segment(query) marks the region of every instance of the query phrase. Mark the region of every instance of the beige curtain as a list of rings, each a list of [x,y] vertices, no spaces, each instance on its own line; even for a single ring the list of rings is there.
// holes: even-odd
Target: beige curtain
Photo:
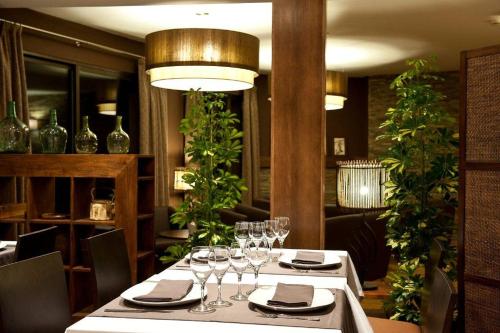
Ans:
[[[260,161],[259,132],[259,121],[257,97],[257,90],[255,87],[244,91],[243,106],[243,129],[244,133],[243,142],[243,156],[242,161],[243,165],[242,172],[243,178],[245,178],[248,191],[243,193],[242,200],[243,203],[251,205],[253,200],[254,199],[259,197],[259,183]]]
[[[8,101],[13,100],[16,102],[16,109],[18,118],[22,120],[25,124],[29,125],[29,114],[26,79],[23,52],[22,33],[22,27],[16,24],[0,21],[0,120],[6,116],[6,107]],[[14,196],[17,202],[24,202],[24,178],[18,178],[15,184]]]
[[[155,157],[155,206],[168,206],[169,172],[174,170],[169,170],[167,160],[167,147],[168,143],[167,132],[168,122],[167,115],[168,95],[167,90],[150,86],[149,78],[145,72],[145,61],[141,58],[138,62],[139,88],[140,120],[140,154],[153,154]]]

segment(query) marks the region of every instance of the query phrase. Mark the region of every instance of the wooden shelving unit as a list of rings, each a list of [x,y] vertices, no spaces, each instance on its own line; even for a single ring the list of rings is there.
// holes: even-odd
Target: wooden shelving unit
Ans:
[[[34,155],[0,155],[0,207],[10,207],[16,204],[16,177],[23,177],[25,185],[26,199],[24,216],[0,216],[0,239],[15,239],[18,234],[41,229],[54,225],[58,225],[58,233],[56,239],[56,248],[61,251],[65,268],[71,308],[75,316],[89,308],[92,303],[92,282],[85,239],[95,234],[115,228],[123,228],[125,232],[133,282],[141,281],[154,273],[154,158],[150,156],[126,154],[122,155]],[[105,221],[94,221],[89,219],[89,209],[91,201],[91,191],[93,187],[106,187],[115,189],[115,215],[113,220]],[[42,213],[58,213],[67,214],[67,219],[41,219]]]

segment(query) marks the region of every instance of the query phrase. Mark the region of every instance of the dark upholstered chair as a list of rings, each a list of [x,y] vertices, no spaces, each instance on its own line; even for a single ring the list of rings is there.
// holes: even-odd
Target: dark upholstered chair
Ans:
[[[98,306],[103,305],[117,297],[125,290],[131,286],[131,273],[129,259],[123,229],[117,229],[88,238],[88,246],[92,271],[94,275],[94,279],[97,293],[96,298],[96,302]]]
[[[255,207],[243,204],[238,204],[233,210],[238,213],[247,216],[247,221],[261,221],[268,220],[270,217],[270,212],[267,210],[260,209]]]
[[[60,252],[54,252],[0,267],[0,332],[7,333],[34,333],[38,332],[51,333],[63,333],[70,324],[70,313],[63,264]]]
[[[40,230],[35,231],[18,236],[15,252],[15,261],[19,261],[24,260],[45,254],[54,252],[55,248],[55,241],[57,226],[53,226],[48,228]]]
[[[387,246],[386,233],[386,225],[387,219],[378,219],[380,212],[368,212],[364,214],[364,220],[371,230],[375,235],[376,256],[373,261],[369,262],[368,265],[365,278],[366,281],[373,281],[385,277],[387,273],[391,254],[390,248]]]
[[[220,209],[218,212],[220,216],[222,222],[228,225],[234,226],[236,222],[241,221],[248,221],[248,216],[244,214],[236,212],[236,211],[229,209]]]
[[[371,317],[368,318],[375,333],[415,333],[419,332],[428,333],[447,333],[451,332],[451,328],[453,312],[456,301],[456,293],[452,284],[443,271],[439,268],[435,268],[433,273],[432,280],[429,291],[430,296],[428,308],[423,314],[423,326],[421,327],[414,324],[403,322]]]

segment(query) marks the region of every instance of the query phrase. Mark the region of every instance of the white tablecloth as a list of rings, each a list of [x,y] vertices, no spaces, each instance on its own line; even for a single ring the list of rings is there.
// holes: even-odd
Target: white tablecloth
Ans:
[[[167,321],[161,320],[120,318],[86,317],[68,328],[65,333],[147,333],[173,331],[188,333],[194,332],[213,333],[235,332],[242,333],[268,332],[277,333],[325,333],[324,329],[312,328],[246,324],[211,322],[187,321],[171,320]],[[279,282],[311,284],[319,288],[335,288],[345,290],[355,318],[355,322],[359,333],[373,333],[369,324],[367,318],[353,292],[348,289],[346,277],[305,276],[266,274],[259,274],[259,285],[275,285]],[[192,272],[185,270],[180,270],[168,269],[152,277],[147,281],[157,281],[161,279],[170,279],[193,278]],[[223,283],[237,283],[237,277],[235,273],[228,273],[224,276]],[[244,273],[242,283],[252,284],[255,280],[252,273]],[[346,251],[330,251],[340,255],[347,255]],[[208,283],[216,283],[215,277],[211,276]],[[329,333],[341,333],[341,330],[331,329]],[[284,252],[294,250],[283,249]],[[359,281],[356,275],[357,286]],[[202,330],[199,325],[203,325]]]

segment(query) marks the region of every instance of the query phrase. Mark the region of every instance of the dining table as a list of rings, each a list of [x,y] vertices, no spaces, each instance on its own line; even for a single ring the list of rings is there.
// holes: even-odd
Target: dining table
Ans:
[[[15,254],[15,250],[17,242],[15,241],[2,241],[4,240],[0,241],[0,266],[12,263],[14,260]]]
[[[281,258],[293,256],[298,252],[294,249],[279,249],[273,251],[275,259],[265,264],[260,270],[258,282],[260,288],[275,288],[280,284],[296,284],[313,286],[316,294],[317,289],[328,290],[336,299],[333,304],[320,310],[308,313],[289,313],[277,316],[272,312],[265,311],[248,301],[231,301],[233,306],[218,309],[212,314],[197,314],[186,311],[192,305],[161,308],[132,305],[121,297],[116,298],[66,329],[66,333],[146,333],[167,331],[217,333],[227,332],[250,333],[260,332],[287,333],[320,333],[326,329],[333,333],[348,333],[352,332],[367,333],[373,332],[359,301],[364,295],[352,261],[346,251],[307,250],[324,253],[325,258],[338,257],[341,263],[332,269],[311,270],[307,269],[297,269],[284,264]],[[178,280],[195,279],[186,259],[182,259],[170,267],[142,282],[141,286],[151,289],[162,280]],[[238,275],[230,268],[224,276],[222,286],[222,297],[227,299],[237,291]],[[241,279],[243,292],[253,289],[255,279],[253,270],[247,268]],[[217,293],[216,277],[212,274],[207,281],[207,302],[215,300]]]

